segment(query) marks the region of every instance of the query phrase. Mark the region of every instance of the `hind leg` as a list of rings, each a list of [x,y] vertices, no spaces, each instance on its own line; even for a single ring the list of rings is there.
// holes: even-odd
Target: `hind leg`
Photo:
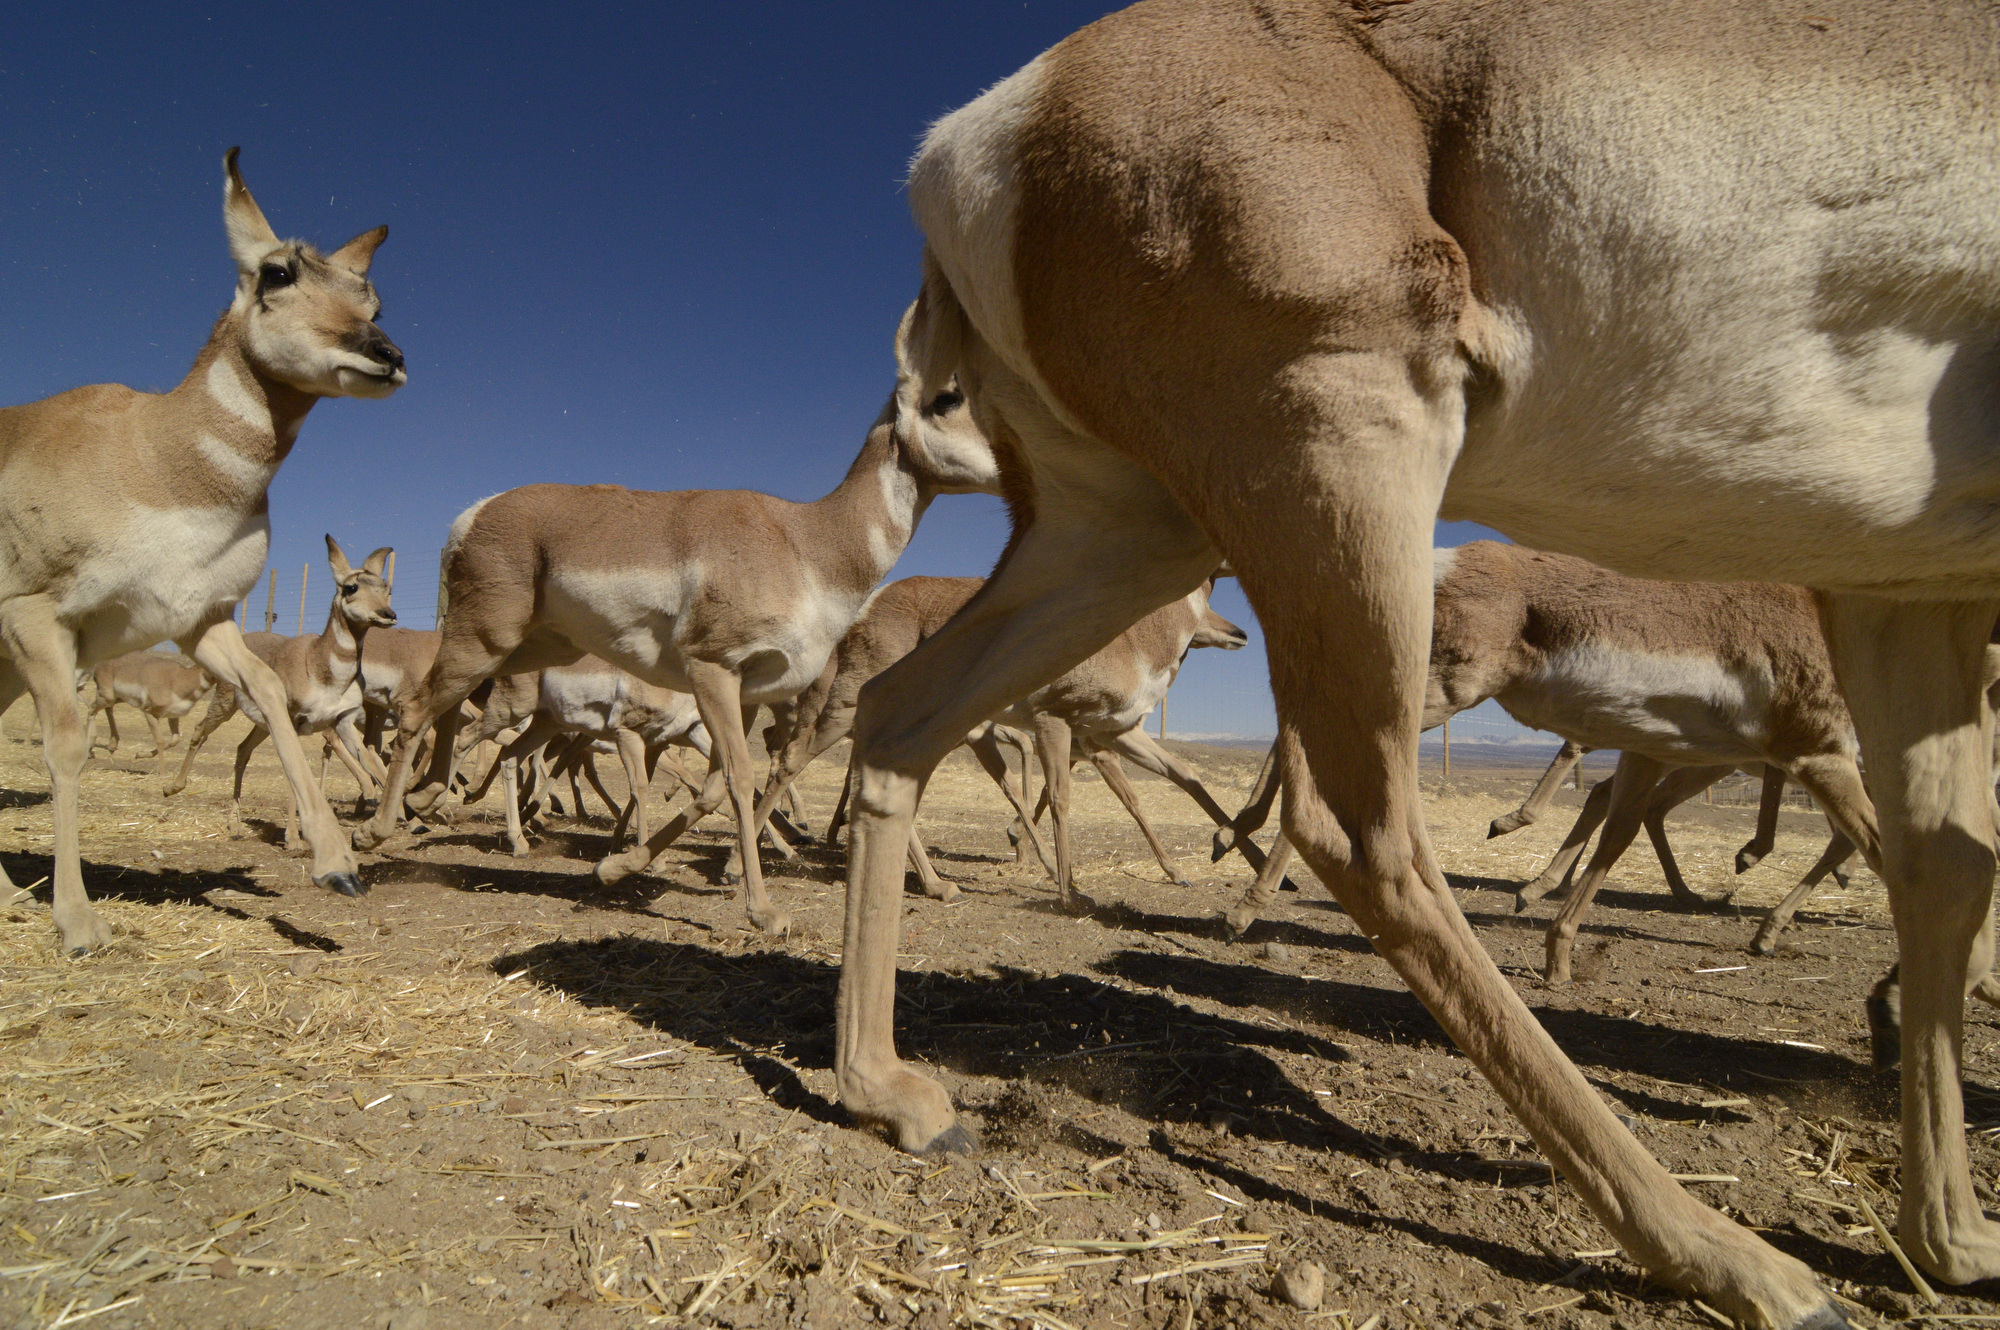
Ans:
[[[76,638],[58,619],[54,602],[39,596],[23,596],[0,604],[0,641],[17,677],[33,695],[42,728],[44,753],[50,775],[54,826],[53,915],[64,951],[76,955],[112,942],[111,927],[90,904],[81,876],[78,812],[78,784],[85,757],[85,728],[74,681]]]

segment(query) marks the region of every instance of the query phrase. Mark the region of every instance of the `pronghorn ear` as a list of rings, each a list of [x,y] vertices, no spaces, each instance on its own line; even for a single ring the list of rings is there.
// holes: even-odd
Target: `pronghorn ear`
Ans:
[[[325,537],[328,553],[329,561],[337,580],[347,576],[354,570],[338,544],[329,533]]]
[[[364,570],[382,578],[386,581],[385,566],[392,553],[391,547],[383,547],[375,550],[366,559],[363,566]]]
[[[232,147],[225,156],[226,173],[224,211],[225,226],[232,254],[241,274],[254,279],[262,259],[281,243],[242,180],[236,164],[240,148]]]
[[[357,236],[328,256],[330,262],[346,268],[357,275],[366,277],[375,251],[388,235],[388,227],[383,225]]]
[[[928,248],[923,259],[924,278],[920,294],[905,313],[899,325],[894,343],[898,375],[898,407],[913,412],[933,402],[941,394],[958,388],[955,379],[963,346],[965,323],[960,303]]]

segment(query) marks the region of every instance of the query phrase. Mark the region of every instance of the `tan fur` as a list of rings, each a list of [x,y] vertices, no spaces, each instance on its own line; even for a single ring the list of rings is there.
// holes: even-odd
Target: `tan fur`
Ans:
[[[339,742],[325,751],[337,754],[366,791],[376,773],[367,770],[367,756],[359,726],[363,713],[359,663],[371,629],[392,627],[396,619],[383,569],[392,551],[385,547],[372,552],[361,568],[353,568],[330,534],[325,537],[336,588],[324,629],[314,637],[292,637],[268,633],[244,634],[245,645],[277,676],[285,695],[282,714],[295,734],[331,733]],[[169,797],[185,788],[194,759],[212,734],[242,709],[254,728],[239,744],[235,754],[231,815],[235,817],[248,760],[274,729],[270,714],[226,684],[219,687],[186,751],[180,771],[165,792]],[[295,849],[299,806],[293,802],[284,838],[288,849]]]
[[[1975,3],[1687,4],[1148,0],[1092,25],[933,127],[910,173],[912,205],[926,238],[926,373],[955,374],[1029,504],[996,574],[953,622],[870,685],[861,702],[836,1068],[843,1103],[914,1149],[964,1143],[948,1098],[894,1052],[900,859],[925,775],[973,721],[1058,675],[1228,558],[1265,629],[1278,708],[1286,836],[1525,1124],[1547,1156],[1642,1269],[1752,1327],[1824,1327],[1842,1320],[1808,1268],[1690,1198],[1623,1128],[1479,948],[1431,853],[1416,786],[1436,518],[1473,518],[1635,576],[1769,580],[1813,587],[1872,782],[1905,970],[1904,1247],[1948,1281],[2000,1277],[2000,1227],[1982,1214],[1965,1164],[1961,1021],[1969,976],[1988,972],[1994,854],[1981,657],[2000,605],[2000,440],[1989,394],[2000,373],[1999,10]]]
[[[73,670],[169,638],[223,682],[279,710],[281,685],[246,646],[230,615],[262,572],[270,538],[265,490],[314,402],[324,396],[386,397],[406,379],[401,354],[372,322],[381,305],[365,274],[387,228],[367,233],[329,255],[274,235],[240,178],[233,148],[225,160],[224,221],[237,271],[236,292],[182,384],[164,394],[141,393],[119,385],[94,385],[0,412],[0,708],[29,690],[41,716],[55,809],[54,917],[65,948],[74,952],[109,942],[109,928],[88,904],[80,874],[75,782],[86,740],[72,684]],[[296,736],[280,714],[274,734],[295,804],[305,812],[316,881],[352,895],[361,891],[353,857],[308,768]]]
[[[531,485],[486,500],[455,522],[444,560],[446,591],[441,646],[421,697],[403,709],[386,798],[356,844],[375,846],[391,834],[409,770],[411,736],[453,707],[486,677],[562,664],[593,653],[651,683],[693,694],[715,747],[707,786],[691,806],[636,849],[600,862],[596,875],[608,884],[640,870],[728,794],[738,815],[748,908],[758,927],[782,933],[789,919],[767,901],[757,858],[747,732],[759,704],[788,700],[819,677],[828,656],[904,547],[934,495],[993,488],[996,481],[990,449],[968,419],[955,388],[920,394],[907,356],[908,318],[897,340],[899,385],[840,487],[818,502],[802,504],[744,491],[642,492],[614,486]],[[449,744],[440,741],[426,781],[440,790]]]
[[[95,693],[87,713],[87,751],[95,750],[95,718],[102,711],[111,737],[106,751],[115,755],[120,741],[114,707],[120,703],[135,707],[146,720],[153,738],[154,752],[164,776],[165,751],[178,741],[178,722],[213,688],[214,678],[185,658],[138,650],[98,664],[91,672]],[[173,740],[163,740],[159,722],[166,720],[172,728]]]

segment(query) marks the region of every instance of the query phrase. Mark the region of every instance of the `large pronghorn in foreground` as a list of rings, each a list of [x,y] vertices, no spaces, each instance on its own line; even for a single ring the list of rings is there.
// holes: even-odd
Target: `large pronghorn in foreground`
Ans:
[[[373,322],[381,306],[366,273],[387,228],[366,232],[330,254],[276,236],[241,180],[233,148],[225,161],[224,220],[237,272],[236,293],[183,382],[165,394],[145,394],[117,385],[94,385],[0,412],[0,707],[30,691],[40,716],[54,802],[54,917],[65,948],[76,952],[110,941],[109,928],[88,902],[80,875],[76,779],[86,754],[73,670],[171,638],[223,683],[241,689],[280,722],[273,736],[314,850],[313,880],[352,895],[361,891],[353,857],[283,713],[283,686],[246,646],[230,615],[263,570],[270,537],[265,491],[314,403],[324,396],[386,397],[406,380],[402,355]]]
[[[1430,623],[1434,518],[1478,518],[1525,542],[1652,578],[1764,579],[1814,587],[1868,770],[1904,966],[1903,1243],[1919,1264],[1952,1283],[2000,1276],[2000,1226],[1982,1214],[1967,1171],[1960,1086],[1962,1006],[1970,976],[1986,973],[1994,857],[1981,660],[2000,602],[2000,210],[2000,9],[1976,3],[1683,4],[1149,0],[1081,31],[931,129],[909,179],[928,254],[911,355],[928,391],[958,379],[998,452],[1017,530],[999,569],[961,615],[863,693],[836,1059],[843,1102],[914,1150],[964,1139],[945,1092],[897,1057],[892,1035],[901,856],[925,775],[977,720],[1050,679],[1229,559],[1266,631],[1279,718],[1286,834],[1639,1265],[1751,1326],[1834,1327],[1844,1318],[1807,1267],[1690,1197],[1622,1126],[1486,956],[1451,896],[1426,836],[1415,774]]]
[[[483,500],[454,522],[444,556],[445,608],[437,657],[418,698],[402,707],[388,784],[375,820],[356,833],[357,845],[376,846],[392,832],[410,769],[413,738],[443,716],[426,783],[434,786],[446,777],[457,705],[485,678],[571,662],[590,652],[654,684],[693,694],[715,750],[702,795],[636,848],[600,861],[596,875],[607,884],[642,869],[727,794],[736,807],[749,917],[766,932],[783,932],[790,921],[767,900],[755,849],[754,787],[746,731],[758,705],[790,699],[820,676],[829,654],[905,547],[929,503],[939,494],[994,490],[999,482],[991,448],[969,419],[961,394],[942,379],[919,391],[898,332],[898,386],[840,486],[819,501],[801,504],[747,491],[642,492],[615,486],[532,485]]]

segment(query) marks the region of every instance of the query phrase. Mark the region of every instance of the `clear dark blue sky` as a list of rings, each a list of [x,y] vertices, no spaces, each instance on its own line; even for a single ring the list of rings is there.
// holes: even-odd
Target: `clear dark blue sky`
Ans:
[[[164,389],[182,377],[234,282],[220,224],[221,153],[239,143],[246,180],[278,232],[330,246],[381,222],[392,230],[373,267],[387,330],[408,356],[410,384],[388,402],[327,401],[316,408],[271,492],[281,628],[296,627],[300,565],[313,566],[307,620],[316,630],[331,591],[320,534],[331,530],[354,557],[384,543],[399,549],[398,607],[413,626],[431,622],[436,551],[452,516],[478,497],[531,481],[610,482],[645,488],[750,488],[807,500],[837,484],[892,384],[891,332],[916,286],[918,243],[900,184],[922,128],[1115,4],[1075,0],[716,6],[676,1],[642,6],[492,5],[364,10],[264,4],[215,6],[45,5],[10,11],[0,75],[0,404],[29,401],[90,381]],[[1259,638],[1243,653],[1195,652],[1171,701],[1171,729],[1258,734],[1272,730]],[[1004,543],[1006,522],[998,502],[975,496],[935,504],[897,573],[984,574]],[[1221,612],[1255,627],[1240,593],[1226,583]]]

